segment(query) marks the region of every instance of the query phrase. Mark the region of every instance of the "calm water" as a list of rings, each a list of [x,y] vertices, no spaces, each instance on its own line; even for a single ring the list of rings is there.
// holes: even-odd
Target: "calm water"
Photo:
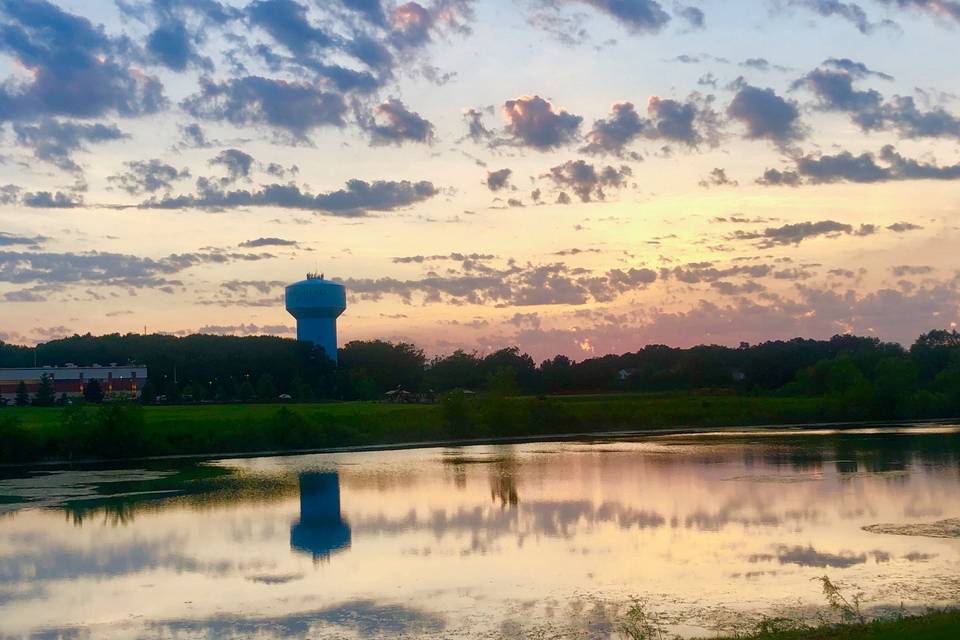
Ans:
[[[868,607],[934,605],[960,601],[960,540],[869,533],[860,528],[873,523],[913,523],[960,517],[960,430],[954,427],[802,433],[740,433],[263,458],[119,470],[49,472],[0,479],[0,636],[87,637],[616,637],[616,624],[633,599],[639,599],[673,631],[688,635],[741,624],[759,614],[815,614],[824,601],[814,577],[824,575],[864,591]]]

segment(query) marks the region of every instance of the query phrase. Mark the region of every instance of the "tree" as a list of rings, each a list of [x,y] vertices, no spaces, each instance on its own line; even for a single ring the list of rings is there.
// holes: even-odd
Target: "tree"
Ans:
[[[32,403],[36,406],[46,407],[53,406],[56,400],[53,378],[50,374],[44,373],[41,377],[40,383],[35,397]]]
[[[95,404],[102,403],[104,398],[104,392],[102,386],[99,381],[95,379],[91,379],[84,385],[83,392],[83,396],[86,402]]]
[[[277,399],[278,392],[274,383],[273,378],[270,374],[264,372],[257,381],[256,390],[256,396],[261,401],[269,402]]]
[[[15,404],[20,407],[27,406],[30,401],[29,395],[25,381],[21,380],[17,386],[15,398]]]
[[[250,378],[245,378],[243,383],[240,385],[238,394],[241,401],[245,402],[250,401],[254,397],[256,393],[254,388],[249,379]]]

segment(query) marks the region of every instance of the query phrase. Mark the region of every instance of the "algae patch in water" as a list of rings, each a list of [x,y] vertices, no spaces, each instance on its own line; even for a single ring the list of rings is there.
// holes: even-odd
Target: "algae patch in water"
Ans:
[[[953,518],[927,523],[903,524],[877,524],[864,526],[863,530],[875,533],[943,538],[960,538],[960,518]]]

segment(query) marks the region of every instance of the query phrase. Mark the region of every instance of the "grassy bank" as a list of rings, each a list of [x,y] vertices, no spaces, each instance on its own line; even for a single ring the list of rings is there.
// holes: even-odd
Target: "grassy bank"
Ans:
[[[0,462],[26,462],[45,459],[113,458],[208,453],[239,453],[255,451],[395,444],[420,441],[530,436],[632,429],[815,422],[833,419],[823,400],[815,398],[765,397],[673,393],[470,399],[452,396],[437,404],[403,405],[363,402],[316,404],[250,404],[163,406],[113,405],[59,408],[0,408]]]
[[[755,633],[731,637],[727,640],[943,640],[960,638],[960,610],[932,612],[921,616],[904,617],[900,619],[875,621],[859,624],[831,625],[813,628],[777,629],[760,630]],[[651,640],[657,636],[634,636],[638,639]]]

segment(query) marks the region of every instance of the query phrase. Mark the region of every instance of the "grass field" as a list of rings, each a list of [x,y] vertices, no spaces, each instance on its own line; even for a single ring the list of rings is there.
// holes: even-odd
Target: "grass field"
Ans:
[[[765,397],[694,393],[663,393],[472,399],[455,403],[401,405],[367,402],[304,404],[238,404],[128,407],[121,410],[110,406],[75,409],[24,407],[0,409],[0,444],[0,462],[27,462],[40,459],[115,458],[187,454],[228,453],[410,443],[430,441],[535,436],[620,430],[818,422],[832,419],[822,400],[815,398]]]

